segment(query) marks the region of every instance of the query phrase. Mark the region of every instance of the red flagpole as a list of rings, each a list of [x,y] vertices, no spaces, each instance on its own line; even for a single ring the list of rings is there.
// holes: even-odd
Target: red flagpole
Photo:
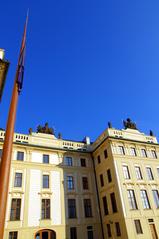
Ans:
[[[14,133],[14,129],[16,116],[17,107],[19,91],[18,81],[19,73],[19,64],[21,55],[23,50],[24,50],[26,38],[26,33],[28,18],[28,13],[27,15],[26,22],[25,24],[23,37],[20,52],[18,63],[18,67],[17,67],[12,95],[9,112],[5,136],[1,161],[0,168],[0,239],[3,239],[4,232],[5,222],[6,211],[8,194],[9,184],[10,170],[12,154],[12,149]]]

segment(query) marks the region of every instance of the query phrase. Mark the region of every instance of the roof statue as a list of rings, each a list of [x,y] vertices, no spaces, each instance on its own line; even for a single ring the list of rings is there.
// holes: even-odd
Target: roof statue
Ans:
[[[62,139],[62,135],[59,131],[58,135],[58,139]]]
[[[40,125],[37,127],[37,133],[42,133],[54,135],[55,134],[54,129],[49,127],[48,122],[47,124],[46,122],[44,127]]]
[[[137,130],[136,123],[135,123],[129,118],[128,117],[126,121],[123,121],[123,124],[126,130],[128,127],[129,129],[133,129]]]
[[[112,128],[112,124],[109,120],[108,124],[108,128]]]
[[[154,134],[152,130],[150,130],[150,136],[154,136]]]

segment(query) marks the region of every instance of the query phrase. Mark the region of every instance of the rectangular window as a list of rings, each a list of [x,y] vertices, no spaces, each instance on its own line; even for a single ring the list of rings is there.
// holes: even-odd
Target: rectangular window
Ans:
[[[22,187],[22,173],[15,173],[15,176],[14,187]]]
[[[23,161],[24,159],[24,152],[22,152],[18,151],[17,154],[17,160],[19,161]]]
[[[93,232],[93,227],[91,226],[87,226],[87,238],[90,239],[94,239]]]
[[[42,219],[50,219],[50,199],[42,199]]]
[[[82,177],[82,182],[83,188],[84,190],[88,190],[89,189],[88,184],[88,178],[86,177]]]
[[[112,235],[111,230],[111,228],[110,224],[107,224],[107,232],[109,239]]]
[[[108,205],[106,196],[104,196],[103,199],[103,203],[104,215],[108,215],[109,214],[108,209]]]
[[[137,205],[135,195],[134,190],[127,190],[128,194],[128,198],[129,204],[130,209],[137,209]]]
[[[121,166],[123,167],[123,172],[125,180],[126,179],[130,179],[130,175],[128,166],[126,165]]]
[[[121,234],[120,226],[119,222],[115,222],[116,235],[117,237],[122,235]]]
[[[43,163],[48,164],[49,164],[49,155],[45,154],[43,154]]]
[[[156,208],[159,208],[159,195],[158,190],[152,190],[154,200]]]
[[[84,205],[85,217],[88,218],[88,217],[92,217],[92,213],[91,200],[89,199],[84,199]]]
[[[159,168],[157,168],[157,174],[159,178]]]
[[[17,239],[18,237],[18,232],[16,231],[11,231],[13,232],[9,232],[9,239]]]
[[[117,212],[117,206],[116,202],[115,193],[111,193],[110,196],[112,208],[113,213]]]
[[[99,154],[97,157],[98,164],[102,163],[101,162],[101,159]]]
[[[108,156],[108,154],[107,150],[104,150],[104,158],[106,159]]]
[[[131,147],[130,150],[130,155],[133,156],[137,156],[136,151],[137,150],[133,147]]]
[[[138,234],[142,234],[143,233],[141,225],[140,220],[134,220],[135,227],[136,229],[136,233]]]
[[[73,164],[72,157],[65,157],[65,165],[69,166],[73,166]]]
[[[43,175],[43,188],[49,188],[49,175]]]
[[[20,220],[21,205],[21,199],[15,198],[13,198],[11,204],[11,205],[10,220],[13,221]]]
[[[74,199],[68,199],[68,217],[71,218],[76,218],[76,200]]]
[[[140,167],[139,166],[135,166],[136,177],[138,180],[142,180],[143,179]]]
[[[146,167],[147,174],[148,180],[154,180],[153,174],[152,173],[152,169],[150,167]]]
[[[147,153],[145,149],[141,149],[141,153],[142,157],[147,157]]]
[[[119,152],[119,154],[125,155],[125,151],[123,146],[118,146]]]
[[[109,184],[111,181],[112,183],[111,171],[109,168],[107,171],[107,176]]]
[[[150,209],[150,205],[147,194],[146,190],[140,190],[140,193],[143,206],[144,209]]]
[[[67,176],[67,186],[68,190],[73,190],[74,188],[74,180],[73,176]]]
[[[158,159],[157,158],[157,154],[155,150],[151,150],[152,158]]]
[[[100,182],[102,188],[104,185],[104,181],[102,173],[100,176]]]
[[[77,239],[77,228],[75,227],[71,227],[70,230],[70,239]]]
[[[81,163],[81,167],[86,167],[86,159],[84,158],[82,158],[80,159]]]

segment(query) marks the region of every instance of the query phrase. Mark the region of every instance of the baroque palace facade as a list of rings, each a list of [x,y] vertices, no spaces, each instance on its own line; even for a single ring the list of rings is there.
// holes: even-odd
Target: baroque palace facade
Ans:
[[[8,197],[4,239],[102,239],[113,238],[132,239],[136,238],[151,239],[155,239],[159,238],[159,146],[151,131],[151,135],[146,135],[137,130],[136,126],[129,118],[124,123],[125,129],[119,130],[112,128],[111,124],[92,144],[87,136],[84,141],[80,142],[62,139],[60,135],[57,139],[52,130],[48,131],[48,124],[45,128],[38,129],[37,133],[31,132],[27,135],[14,133],[14,139],[10,179],[10,183]],[[2,152],[3,143],[5,132],[0,130],[0,152]]]

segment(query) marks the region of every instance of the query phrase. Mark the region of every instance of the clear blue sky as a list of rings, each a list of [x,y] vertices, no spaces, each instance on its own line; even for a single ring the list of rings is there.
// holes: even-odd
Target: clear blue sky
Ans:
[[[38,124],[48,123],[55,128],[56,132],[62,132],[64,138],[82,140],[86,134],[93,140],[107,127],[107,122],[112,121],[113,127],[122,128],[122,120],[129,117],[136,121],[139,129],[147,133],[152,129],[158,137],[159,135],[159,19],[159,1],[141,0],[95,0],[48,0],[44,1],[22,0],[11,1],[7,0],[1,2],[1,9],[0,20],[1,24],[0,33],[0,48],[6,49],[6,58],[11,62],[3,98],[0,107],[0,127],[5,128],[15,71],[27,8],[29,7],[30,11],[28,30],[25,73],[23,90],[19,100],[15,131],[26,133],[31,126],[35,131]]]

